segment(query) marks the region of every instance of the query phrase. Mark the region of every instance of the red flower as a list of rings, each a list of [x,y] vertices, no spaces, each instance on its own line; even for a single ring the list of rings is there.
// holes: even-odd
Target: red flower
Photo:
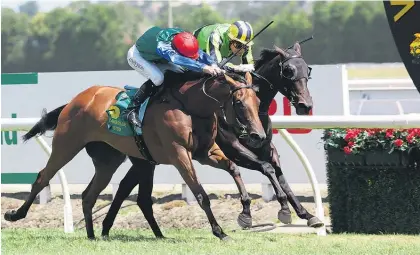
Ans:
[[[416,133],[412,132],[406,137],[407,142],[409,143],[413,143],[413,141],[415,134]]]
[[[355,142],[353,141],[349,141],[348,143],[348,147],[350,147],[350,148],[354,146]]]
[[[360,132],[360,130],[354,129],[349,129],[348,128],[347,133],[344,139],[346,140],[344,141],[348,141],[357,137],[357,136]]]
[[[344,149],[345,154],[351,154],[352,150],[349,146],[346,146],[342,149]]]
[[[410,134],[411,132],[414,133],[416,136],[420,136],[420,128],[414,128],[410,130]]]
[[[388,129],[386,132],[386,137],[389,138],[393,138],[394,136],[394,134],[392,133],[394,133],[392,129]]]
[[[367,135],[370,136],[375,134],[376,132],[376,130],[370,129],[371,130],[367,130]]]
[[[401,147],[403,144],[403,140],[399,139],[396,139],[394,142],[394,143],[397,147]]]

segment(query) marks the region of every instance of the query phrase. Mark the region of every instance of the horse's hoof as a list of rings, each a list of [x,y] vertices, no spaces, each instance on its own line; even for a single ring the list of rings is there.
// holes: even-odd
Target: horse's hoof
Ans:
[[[292,219],[291,214],[290,212],[283,212],[281,209],[278,213],[278,219],[284,224],[290,224],[292,223]]]
[[[13,222],[18,220],[21,219],[17,214],[17,211],[15,210],[10,210],[12,211],[7,211],[4,216],[4,219],[7,221]]]
[[[88,239],[91,241],[95,241],[96,240],[95,236],[88,236]]]
[[[232,237],[231,239],[230,237],[226,235],[227,236],[222,237],[221,240],[225,242],[232,241]]]
[[[107,241],[111,240],[110,239],[109,235],[102,235],[102,240]]]
[[[324,223],[316,217],[315,216],[311,218],[307,221],[307,225],[310,227],[315,228],[319,228],[325,225],[324,224]]]
[[[161,240],[167,239],[165,236],[161,235],[162,236],[156,236],[157,239],[163,239]]]
[[[252,227],[252,217],[249,215],[243,214],[245,213],[240,213],[237,219],[238,225],[242,228],[248,228]]]

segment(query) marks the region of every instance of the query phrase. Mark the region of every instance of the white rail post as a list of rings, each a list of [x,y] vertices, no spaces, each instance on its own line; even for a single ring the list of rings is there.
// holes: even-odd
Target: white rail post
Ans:
[[[39,194],[39,203],[42,204],[47,204],[50,200],[51,202],[51,189],[50,185],[47,185]]]
[[[261,186],[262,191],[262,195],[263,201],[268,202],[272,201],[275,194],[274,189],[271,183],[262,183]]]
[[[194,195],[190,189],[187,184],[183,183],[182,186],[182,199],[185,199],[187,203],[187,204],[191,204],[196,201],[196,199]]]
[[[326,231],[324,213],[321,194],[315,174],[310,163],[308,159],[296,142],[294,141],[293,137],[289,134],[287,130],[283,129],[279,129],[279,132],[298,156],[304,166],[311,183],[314,194],[314,198],[316,206],[316,215],[323,223],[324,221],[324,226],[317,229],[317,235],[322,236],[326,236]]]

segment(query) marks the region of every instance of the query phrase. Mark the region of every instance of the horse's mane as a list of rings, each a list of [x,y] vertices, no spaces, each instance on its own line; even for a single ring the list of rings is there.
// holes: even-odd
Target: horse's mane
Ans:
[[[270,61],[280,54],[276,49],[271,49],[265,48],[261,51],[260,56],[261,57],[253,62],[255,62],[254,66],[256,70],[257,69],[261,67],[264,64]],[[283,49],[283,51],[287,54],[296,54],[296,52],[292,49]]]
[[[278,53],[275,49],[269,49],[265,48],[261,51],[260,56],[261,57],[253,62],[255,62],[254,66],[256,70],[257,69],[261,67],[264,64],[270,61],[278,55],[279,55],[279,51]]]

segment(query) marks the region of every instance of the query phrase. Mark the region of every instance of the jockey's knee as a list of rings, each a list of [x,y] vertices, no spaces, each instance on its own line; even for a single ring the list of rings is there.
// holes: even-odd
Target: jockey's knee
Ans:
[[[161,86],[164,80],[164,76],[162,72],[158,71],[160,72],[152,72],[150,76],[150,80],[152,81],[155,86]]]

